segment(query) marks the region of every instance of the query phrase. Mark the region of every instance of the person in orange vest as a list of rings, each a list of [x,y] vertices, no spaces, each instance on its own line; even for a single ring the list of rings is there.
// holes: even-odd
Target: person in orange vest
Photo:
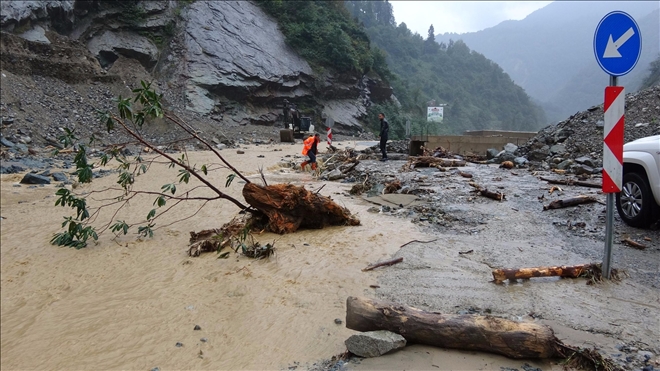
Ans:
[[[305,167],[308,163],[311,164],[312,171],[317,169],[316,156],[318,152],[318,145],[320,142],[320,135],[317,133],[309,136],[303,143],[303,147],[302,154],[308,156],[309,160],[302,163],[300,168],[304,171]]]

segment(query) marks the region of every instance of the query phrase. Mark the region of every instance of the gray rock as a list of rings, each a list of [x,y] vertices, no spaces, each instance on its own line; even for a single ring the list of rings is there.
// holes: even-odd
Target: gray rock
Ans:
[[[504,146],[504,150],[509,153],[514,153],[518,148],[519,147],[512,143],[508,143]]]
[[[0,137],[0,144],[7,147],[14,147],[15,145],[14,143],[10,141],[3,137]]]
[[[565,146],[560,144],[556,144],[556,145],[551,146],[549,150],[551,154],[562,154],[566,152],[566,150]]]
[[[209,91],[230,96],[238,96],[252,90],[258,97],[260,89],[265,93],[264,98],[275,94],[292,98],[309,95],[309,91],[305,85],[308,76],[314,74],[308,63],[286,44],[283,34],[279,31],[277,22],[266,14],[257,6],[251,2],[243,1],[197,1],[188,6],[184,14],[186,25],[184,42],[185,55],[180,58],[189,77],[189,84],[186,97],[189,104],[187,108],[200,113],[208,113],[213,107]],[[267,93],[269,89],[274,93]]]
[[[22,153],[28,153],[28,147],[24,144],[20,143],[16,143],[14,147],[15,149]]]
[[[573,172],[577,175],[587,174],[588,175],[592,174],[594,171],[594,169],[592,167],[582,164],[578,165],[573,167]]]
[[[87,47],[99,60],[102,66],[107,67],[120,55],[138,60],[146,68],[151,68],[156,64],[158,56],[158,50],[149,39],[139,34],[107,31],[102,34],[94,37],[88,42]]]
[[[537,150],[532,150],[527,154],[527,158],[531,161],[542,161],[548,156],[548,152],[547,151]]]
[[[334,169],[336,170],[331,171],[324,176],[326,176],[328,180],[332,181],[344,178],[346,176],[338,169]]]
[[[514,161],[514,159],[518,156],[516,156],[512,153],[504,151],[501,151],[495,159],[493,159],[495,163],[501,163],[505,161]]]
[[[337,318],[334,320],[335,324],[340,325],[344,322],[339,318]]]
[[[20,182],[20,183],[25,184],[49,184],[51,183],[50,178],[36,174],[31,173],[27,173],[23,178]]]
[[[198,331],[202,329],[201,328],[199,325],[195,325],[194,328],[194,330]]]
[[[515,157],[513,161],[517,166],[521,166],[525,164],[527,161],[528,160],[524,157]]]
[[[218,150],[222,150],[228,147],[224,144],[222,143],[218,143],[215,145]]]
[[[46,37],[45,32],[45,31],[41,26],[37,25],[32,29],[27,31],[21,34],[20,37],[30,41],[39,42],[47,44],[50,44],[50,40]]]
[[[575,159],[575,162],[579,164],[583,164],[591,167],[595,166],[594,160],[587,156],[582,156]]]
[[[488,159],[496,158],[499,153],[499,152],[497,149],[491,148],[486,151],[487,160]]]
[[[361,333],[353,335],[346,340],[345,343],[350,352],[361,357],[377,357],[394,350],[403,348],[406,344],[406,340],[401,335],[388,331],[381,330]]]
[[[20,165],[12,164],[13,165],[5,166],[0,166],[0,174],[10,174],[19,173],[25,171],[26,169]]]
[[[68,18],[72,20],[74,5],[75,0],[33,0],[31,1],[3,1],[0,7],[0,25],[3,29],[12,25],[16,25],[27,19],[35,21],[41,19],[48,18],[49,14],[57,14]]]
[[[572,159],[568,159],[563,161],[557,165],[557,169],[564,170],[568,168],[575,163],[574,162]]]

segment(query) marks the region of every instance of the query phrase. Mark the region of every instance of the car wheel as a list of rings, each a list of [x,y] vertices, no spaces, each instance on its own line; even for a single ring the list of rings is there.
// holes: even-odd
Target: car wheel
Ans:
[[[621,192],[616,194],[616,205],[618,213],[623,221],[630,226],[644,228],[649,227],[653,221],[652,215],[655,205],[655,201],[651,192],[645,176],[635,172],[625,173],[622,180],[622,188]]]

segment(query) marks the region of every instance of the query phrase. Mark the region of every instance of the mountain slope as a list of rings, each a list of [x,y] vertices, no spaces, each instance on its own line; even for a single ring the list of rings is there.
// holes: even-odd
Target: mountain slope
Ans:
[[[593,54],[593,37],[597,24],[604,15],[613,10],[624,10],[636,19],[641,30],[643,43],[642,54],[635,70],[618,80],[631,91],[637,90],[648,73],[649,65],[659,54],[659,21],[658,10],[660,3],[656,1],[598,2],[556,1],[519,21],[506,21],[494,27],[474,33],[436,35],[436,41],[462,40],[470,47],[496,62],[531,96],[543,105],[551,121],[558,121],[573,113],[602,101],[602,90],[608,82],[608,77],[599,67]]]
[[[465,130],[492,129],[515,130],[535,130],[541,127],[545,122],[541,109],[533,103],[523,89],[515,85],[509,76],[497,65],[479,53],[472,51],[462,41],[439,45],[433,41],[432,27],[426,40],[409,30],[404,22],[396,26],[388,1],[347,1],[346,3],[352,15],[364,24],[372,44],[384,50],[387,54],[387,63],[396,76],[391,82],[395,94],[406,108],[425,118],[427,102],[433,100],[440,104],[445,104],[445,119],[438,131],[448,133],[460,133]]]

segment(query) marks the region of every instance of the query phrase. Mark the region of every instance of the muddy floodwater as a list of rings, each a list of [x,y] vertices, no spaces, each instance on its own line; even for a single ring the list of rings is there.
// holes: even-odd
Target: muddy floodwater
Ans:
[[[471,233],[450,233],[414,223],[408,218],[369,212],[374,205],[347,192],[351,184],[318,181],[311,175],[277,167],[281,157],[299,154],[299,145],[250,146],[243,155],[229,149],[221,153],[258,183],[257,168],[264,167],[268,183],[289,182],[320,191],[357,214],[363,225],[302,231],[288,235],[261,234],[255,236],[261,243],[274,242],[278,253],[269,259],[257,261],[232,253],[228,259],[218,259],[214,252],[193,259],[185,253],[190,231],[219,227],[238,213],[237,207],[227,202],[210,202],[195,215],[175,224],[170,223],[194,214],[201,203],[182,204],[175,213],[162,215],[152,239],[136,239],[134,235],[117,237],[108,232],[82,250],[52,246],[48,241],[59,228],[67,209],[55,208],[55,185],[40,187],[17,186],[22,175],[1,175],[1,366],[3,370],[51,369],[146,370],[201,369],[306,369],[316,362],[346,351],[344,340],[355,332],[334,321],[345,318],[347,296],[376,297],[449,313],[489,311],[496,315],[523,321],[542,321],[552,326],[560,338],[578,345],[598,345],[612,353],[619,342],[636,342],[639,348],[660,352],[660,295],[656,285],[659,250],[652,248],[643,269],[650,272],[646,280],[626,279],[621,282],[588,287],[583,280],[546,279],[498,286],[490,283],[490,267],[582,263],[594,253],[580,254],[581,246],[567,246],[570,240],[542,222],[520,201],[513,201],[505,212],[486,203],[472,205],[489,216],[486,224],[476,223]],[[561,368],[549,362],[518,361],[482,353],[447,350],[415,345],[393,354],[346,364],[348,369],[481,369],[520,368],[524,363],[547,370]],[[175,181],[177,172],[165,164],[153,166],[136,181],[140,188],[156,191],[164,184]],[[153,196],[131,202],[113,220],[142,220],[152,207]],[[115,185],[117,174],[110,174],[75,190],[83,193]],[[362,273],[367,264],[403,255],[403,264]],[[190,152],[191,163],[202,164],[216,161],[209,152]],[[219,170],[208,175],[222,188],[229,171]],[[239,199],[242,184],[237,179],[226,191]],[[413,240],[437,239],[435,243],[402,245]],[[91,194],[90,206],[101,205],[103,197]],[[108,224],[111,216],[103,214],[96,221],[96,225]],[[600,242],[594,239],[585,251],[597,251]],[[457,254],[472,249],[472,254]]]

